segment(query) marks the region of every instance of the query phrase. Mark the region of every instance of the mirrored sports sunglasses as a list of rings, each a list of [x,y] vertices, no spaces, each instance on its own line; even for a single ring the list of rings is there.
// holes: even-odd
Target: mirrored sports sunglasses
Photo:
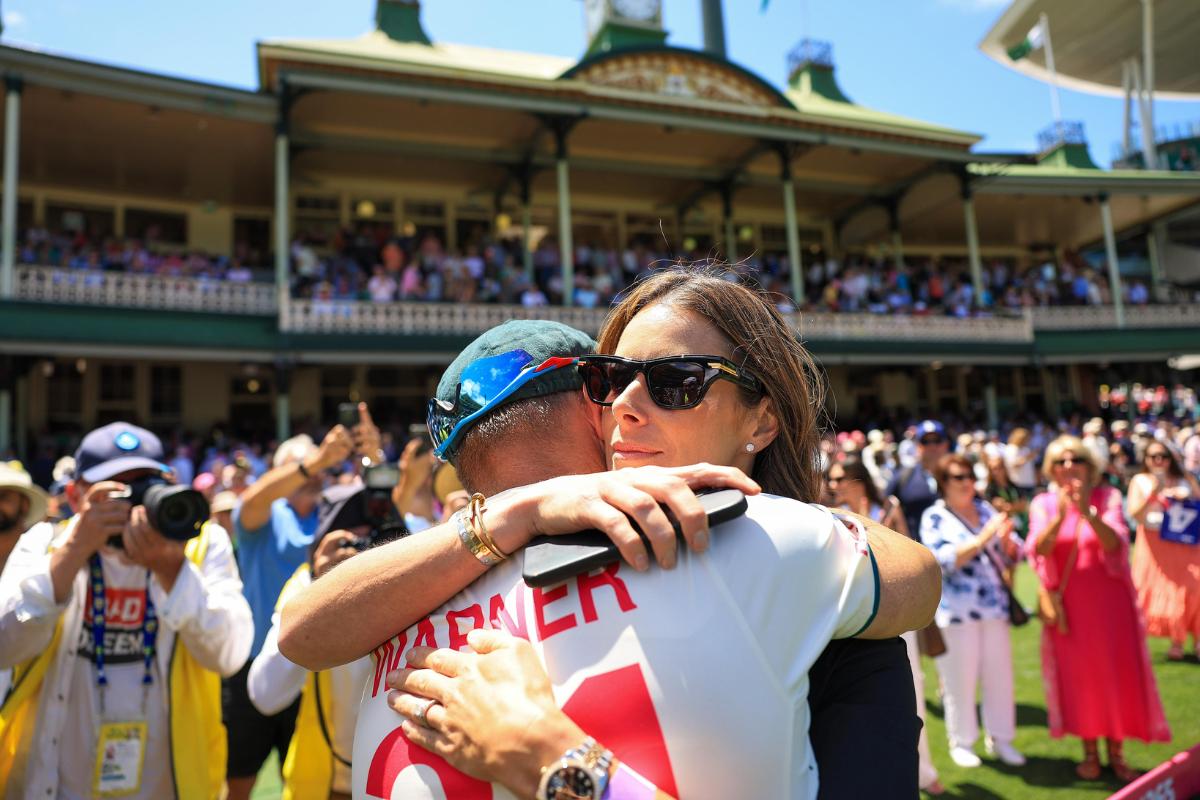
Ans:
[[[551,371],[576,364],[578,357],[552,357],[535,364],[532,356],[521,348],[473,362],[462,372],[454,403],[435,398],[430,400],[427,409],[427,425],[434,447],[434,453],[443,460],[459,435],[474,422],[500,405],[534,378]]]
[[[580,358],[579,368],[589,399],[596,404],[608,406],[641,374],[645,375],[649,395],[657,406],[670,410],[692,409],[700,403],[711,386],[718,379],[728,380],[756,394],[764,392],[761,383],[755,376],[723,357],[710,355],[677,355],[648,360],[637,360],[597,355]]]

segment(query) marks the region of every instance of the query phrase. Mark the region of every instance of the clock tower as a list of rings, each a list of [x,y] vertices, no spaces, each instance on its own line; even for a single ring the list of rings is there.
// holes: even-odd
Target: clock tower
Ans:
[[[587,56],[627,48],[661,45],[665,42],[667,34],[662,25],[661,0],[584,0],[588,39]]]

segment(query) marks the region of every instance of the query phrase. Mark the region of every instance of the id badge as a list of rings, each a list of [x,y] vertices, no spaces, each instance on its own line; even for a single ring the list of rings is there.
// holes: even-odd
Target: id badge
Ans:
[[[147,722],[104,723],[100,728],[94,777],[93,794],[98,797],[118,797],[136,794],[140,789],[143,765],[148,733]]]

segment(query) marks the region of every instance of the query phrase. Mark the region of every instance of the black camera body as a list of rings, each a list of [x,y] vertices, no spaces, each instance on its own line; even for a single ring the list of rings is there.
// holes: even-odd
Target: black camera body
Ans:
[[[354,546],[361,551],[408,535],[408,531],[391,498],[393,488],[399,483],[400,473],[398,466],[387,464],[380,464],[364,468],[363,476],[364,488],[362,492],[363,512],[366,522],[371,527],[368,535],[357,540]]]
[[[129,483],[125,496],[132,506],[143,505],[146,509],[151,525],[166,538],[178,541],[186,541],[198,535],[203,524],[209,517],[209,504],[201,493],[185,485],[173,485],[158,475],[147,475]]]

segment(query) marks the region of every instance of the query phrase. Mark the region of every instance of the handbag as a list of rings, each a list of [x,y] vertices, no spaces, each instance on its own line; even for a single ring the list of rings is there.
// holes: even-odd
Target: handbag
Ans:
[[[943,655],[948,651],[945,641],[936,623],[932,623],[915,632],[920,655],[933,658]]]
[[[1019,627],[1026,625],[1030,620],[1030,615],[1016,597],[1006,576],[1006,569],[985,544],[981,551],[986,557],[996,571],[1001,586],[1008,600],[1008,610],[1010,626]],[[957,514],[946,505],[945,510],[957,519],[964,528],[973,534],[977,533]]]
[[[1069,579],[1077,558],[1079,545],[1078,524],[1076,524],[1076,540],[1064,566],[1063,573],[1057,588],[1052,591],[1039,582],[1038,591],[1038,613],[1041,620],[1046,627],[1057,629],[1060,635],[1067,635],[1069,631],[1063,598]]]

